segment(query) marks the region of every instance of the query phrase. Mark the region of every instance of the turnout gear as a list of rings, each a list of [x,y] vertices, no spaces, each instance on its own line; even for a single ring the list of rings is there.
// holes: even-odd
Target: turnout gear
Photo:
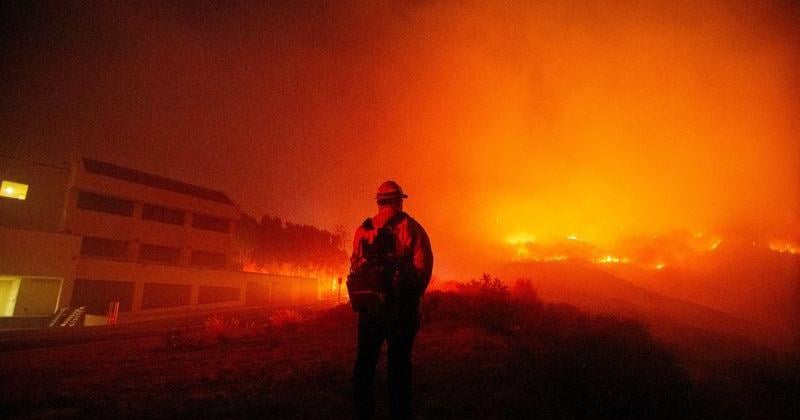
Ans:
[[[351,274],[348,279],[348,290],[354,310],[359,313],[358,326],[358,350],[353,377],[355,410],[358,418],[371,418],[373,410],[373,381],[382,343],[387,341],[387,355],[390,413],[392,418],[411,418],[411,352],[414,339],[419,328],[419,302],[430,281],[433,263],[433,256],[429,239],[422,226],[402,210],[403,199],[407,197],[397,183],[388,180],[379,187],[377,196],[379,212],[356,229],[351,260]]]
[[[376,238],[394,215],[400,212],[403,216],[397,221],[390,224],[393,241],[392,255],[400,264],[399,268],[402,275],[396,279],[396,287],[411,296],[421,297],[427,287],[431,277],[433,264],[433,256],[429,239],[427,233],[417,221],[392,205],[381,206],[379,213],[367,220],[356,230],[351,259],[351,273],[357,273],[365,264],[369,264],[368,253],[375,249],[375,242]],[[364,245],[369,244],[369,248]]]
[[[407,267],[410,263],[407,258],[400,257],[395,255],[395,241],[393,235],[393,230],[397,224],[409,216],[403,212],[397,212],[383,226],[378,229],[371,244],[366,237],[362,237],[359,243],[363,258],[363,263],[353,267],[347,281],[347,287],[352,307],[355,312],[378,311],[382,305],[390,304],[400,298],[402,292],[399,288],[401,277],[407,275]],[[366,219],[362,226],[365,231],[375,230],[372,219]]]

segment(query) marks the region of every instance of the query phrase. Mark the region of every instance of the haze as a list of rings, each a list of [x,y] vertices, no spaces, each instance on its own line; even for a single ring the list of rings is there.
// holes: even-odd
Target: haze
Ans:
[[[374,211],[374,190],[383,179],[396,179],[410,196],[405,208],[426,226],[437,252],[437,274],[442,277],[473,276],[495,255],[490,250],[514,234],[544,240],[574,235],[602,245],[626,236],[684,229],[797,241],[800,236],[800,75],[800,36],[797,5],[759,2],[592,2],[570,4],[471,2],[352,3],[246,6],[241,4],[166,6],[101,5],[91,10],[79,4],[16,7],[2,6],[3,31],[0,69],[2,154],[58,162],[78,153],[226,191],[247,213],[270,215],[331,229],[341,224],[349,231]]]

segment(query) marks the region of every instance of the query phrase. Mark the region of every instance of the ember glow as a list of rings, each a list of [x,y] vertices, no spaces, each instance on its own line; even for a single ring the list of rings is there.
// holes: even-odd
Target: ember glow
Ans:
[[[535,261],[563,261],[568,260],[601,264],[631,264],[647,269],[661,270],[667,266],[666,260],[675,265],[717,250],[723,240],[720,236],[704,232],[691,233],[678,231],[669,234],[646,236],[635,236],[621,239],[608,246],[597,245],[572,233],[561,240],[539,242],[535,242],[535,236],[528,234],[518,234],[509,236],[505,241],[513,251],[513,258],[518,261],[530,260]],[[792,250],[791,244],[781,243],[780,247],[769,245],[772,250]]]
[[[769,243],[769,248],[774,251],[782,253],[796,254],[800,254],[800,245],[797,244],[790,241],[781,240],[779,241],[773,241]]]

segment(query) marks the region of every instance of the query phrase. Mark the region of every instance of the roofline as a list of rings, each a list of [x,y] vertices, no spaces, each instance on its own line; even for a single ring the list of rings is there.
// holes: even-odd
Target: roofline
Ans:
[[[143,171],[92,158],[82,156],[79,160],[84,170],[88,173],[107,177],[176,193],[186,195],[205,200],[238,207],[223,191],[216,190],[170,178],[157,175]]]
[[[3,158],[37,165],[41,166],[65,171],[69,171],[69,165],[65,162],[62,164],[65,166],[59,166],[55,164],[47,163],[34,160],[15,157],[0,153],[0,158]]]

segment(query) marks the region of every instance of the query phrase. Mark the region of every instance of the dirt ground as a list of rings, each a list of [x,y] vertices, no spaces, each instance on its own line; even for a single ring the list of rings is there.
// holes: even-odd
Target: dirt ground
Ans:
[[[645,325],[632,320],[586,314],[570,306],[515,301],[500,297],[440,293],[429,297],[428,321],[419,332],[414,349],[414,407],[416,418],[793,418],[798,409],[794,392],[800,378],[795,359],[774,359],[765,354],[717,363],[719,349],[683,349],[654,340]],[[180,330],[168,335],[0,352],[0,376],[5,384],[0,395],[0,418],[310,418],[314,419],[351,418],[351,375],[356,349],[356,318],[347,305],[306,315],[304,322],[283,324],[245,321],[235,328]],[[376,378],[377,418],[387,418],[385,351]],[[686,361],[706,361],[702,375],[690,375]]]
[[[205,332],[180,337],[175,348],[169,348],[162,337],[103,342],[31,350],[0,353],[0,374],[7,384],[1,396],[3,416],[24,418],[104,416],[143,417],[262,417],[298,418],[351,418],[350,378],[355,352],[355,317],[346,310],[335,310],[303,324],[295,331],[267,331],[260,329],[220,342]],[[424,327],[418,336],[414,356],[417,406],[425,408],[419,417],[451,417],[454,413],[445,396],[465,381],[481,383],[491,379],[484,374],[491,371],[490,354],[503,349],[502,341],[479,329],[439,326]],[[385,365],[381,366],[376,382],[379,409],[385,414]],[[474,388],[477,398],[484,387],[479,385]],[[482,366],[466,372],[461,366]],[[466,406],[455,411],[482,409]]]

